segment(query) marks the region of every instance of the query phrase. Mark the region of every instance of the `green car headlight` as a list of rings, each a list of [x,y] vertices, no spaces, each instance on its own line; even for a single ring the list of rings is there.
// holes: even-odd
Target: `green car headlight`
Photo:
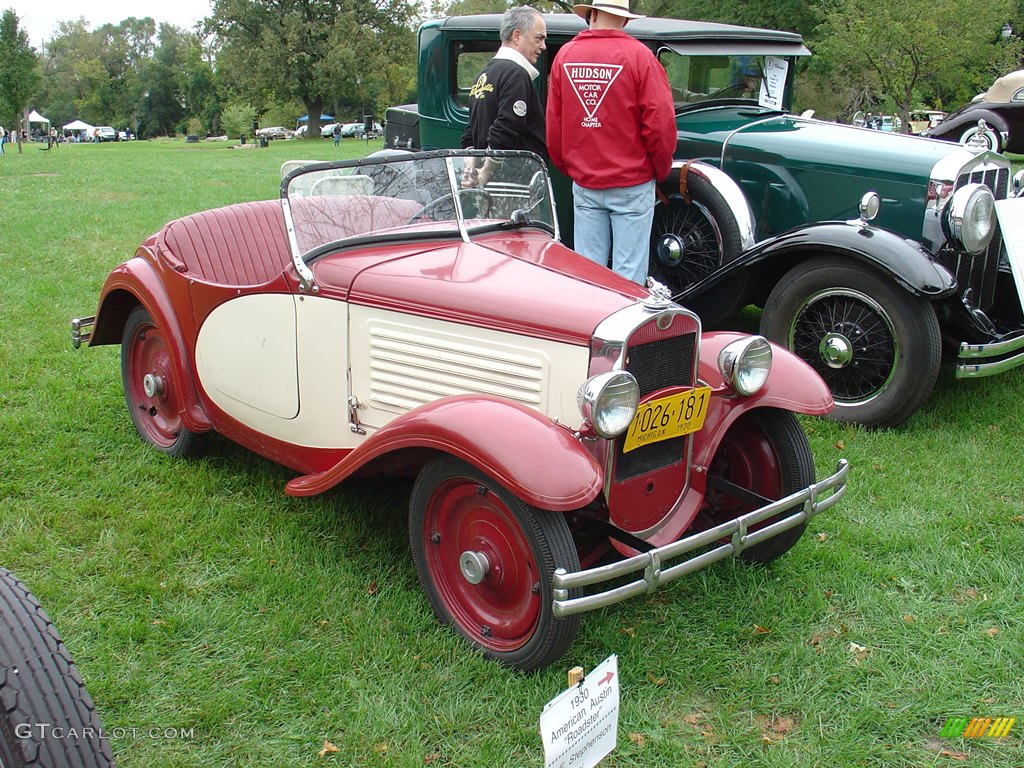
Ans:
[[[768,341],[763,336],[752,336],[729,343],[720,351],[718,358],[719,368],[724,378],[739,394],[747,396],[754,394],[764,386],[770,372],[772,363],[772,349]]]
[[[639,401],[639,386],[633,375],[624,371],[613,371],[593,376],[581,385],[577,395],[577,401],[580,412],[584,419],[588,421],[599,436],[605,438],[613,438],[621,434],[628,428],[636,413]]]

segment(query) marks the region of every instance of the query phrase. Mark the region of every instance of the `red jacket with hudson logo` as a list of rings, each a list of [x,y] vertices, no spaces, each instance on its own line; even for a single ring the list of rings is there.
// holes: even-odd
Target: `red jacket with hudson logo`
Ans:
[[[650,50],[641,43],[620,30],[587,29],[561,48],[552,64],[546,112],[546,134],[549,154],[556,167],[581,186],[592,189],[633,186],[665,178],[670,170],[677,137],[673,99],[665,71]]]

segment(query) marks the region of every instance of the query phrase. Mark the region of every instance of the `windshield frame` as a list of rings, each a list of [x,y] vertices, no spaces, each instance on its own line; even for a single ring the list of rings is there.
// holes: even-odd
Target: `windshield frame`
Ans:
[[[517,150],[438,150],[414,153],[402,150],[387,150],[354,160],[310,162],[296,166],[294,162],[284,164],[280,190],[282,210],[292,260],[304,291],[315,292],[316,286],[309,265],[319,258],[350,246],[366,246],[378,241],[398,242],[416,240],[457,239],[468,244],[475,235],[526,227],[536,227],[550,234],[556,241],[560,237],[552,183],[544,161],[535,153]],[[297,227],[297,200],[317,199],[314,182],[307,191],[296,181],[305,176],[312,180],[317,174],[326,179],[359,174],[361,168],[367,171],[400,164],[408,169],[426,168],[439,161],[443,164],[443,171],[436,167],[429,179],[437,186],[432,192],[430,201],[421,205],[417,213],[422,214],[436,201],[450,199],[451,217],[434,221],[451,226],[425,226],[420,230],[397,227],[390,234],[387,226],[379,235],[371,229],[334,240],[319,242],[304,250]],[[471,218],[463,198],[477,187],[463,187],[461,169],[469,160],[481,164],[488,159],[499,165],[510,160],[520,162],[506,168],[530,174],[531,183],[527,187],[528,196],[521,206],[505,216],[488,214],[480,219]],[[358,195],[363,198],[389,200],[407,205],[411,198],[402,199],[398,194]],[[529,214],[541,203],[546,203],[543,219],[531,220]],[[494,204],[491,195],[495,192],[490,183],[481,192]],[[414,174],[403,177],[411,183],[419,181]],[[515,199],[504,202],[507,208],[516,204]],[[405,172],[395,167],[397,173]]]

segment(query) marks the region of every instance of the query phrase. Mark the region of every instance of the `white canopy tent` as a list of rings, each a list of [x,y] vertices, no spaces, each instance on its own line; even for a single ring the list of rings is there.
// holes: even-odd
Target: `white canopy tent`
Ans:
[[[81,120],[75,120],[62,126],[63,130],[68,131],[90,131],[95,127]]]
[[[35,124],[45,124],[48,128],[51,122],[33,109],[29,116],[28,121],[30,125]]]

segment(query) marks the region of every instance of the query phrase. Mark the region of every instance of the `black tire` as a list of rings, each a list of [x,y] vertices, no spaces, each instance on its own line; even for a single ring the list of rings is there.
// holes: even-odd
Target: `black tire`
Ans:
[[[964,130],[960,137],[960,143],[965,146],[976,136],[980,136],[985,143],[988,150],[995,152],[1001,152],[1002,146],[1000,133],[994,128],[986,124],[984,130],[979,130],[977,123]]]
[[[143,306],[137,306],[129,315],[123,331],[121,350],[121,368],[123,389],[129,414],[140,437],[161,452],[173,457],[188,458],[199,454],[206,448],[207,434],[192,432],[184,425],[181,415],[183,407],[177,400],[173,379],[178,373],[168,351],[163,330],[156,324]]]
[[[700,515],[702,526],[712,527],[754,510],[759,506],[750,500],[730,493],[728,485],[734,485],[767,499],[776,500],[809,486],[816,480],[812,451],[805,433],[792,412],[766,408],[759,408],[745,414],[730,427],[718,449],[709,468],[708,489]],[[775,560],[794,546],[806,528],[806,524],[796,526],[744,551],[739,557],[747,562],[765,564]],[[771,518],[752,530],[772,523]]]
[[[564,515],[531,507],[471,465],[447,455],[432,459],[419,474],[411,495],[409,530],[413,560],[422,585],[440,622],[452,625],[487,657],[507,666],[526,672],[547,666],[561,657],[574,641],[579,625],[579,615],[560,619],[553,615],[552,575],[559,566],[571,572],[579,569],[578,555]],[[461,563],[466,556],[474,557],[475,575]]]
[[[81,677],[53,623],[24,584],[5,569],[0,568],[0,767],[5,768],[93,768],[114,766],[114,761],[107,739],[103,736],[99,719]]]
[[[715,270],[737,258],[744,248],[736,218],[722,194],[708,179],[691,172],[687,175],[686,186],[689,203],[678,193],[670,194],[666,202],[659,202],[654,208],[654,220],[651,226],[648,272],[655,280],[666,285],[676,295],[704,279]],[[730,317],[746,304],[750,286],[743,280],[741,285],[730,283],[728,296],[716,296],[716,305],[708,307],[705,313],[718,319]],[[674,170],[662,188],[679,188],[678,171]],[[702,313],[706,325],[711,325]]]
[[[799,264],[782,277],[769,296],[762,315],[761,330],[765,336],[787,348],[809,363],[829,385],[836,404],[831,419],[882,428],[900,426],[927,400],[936,383],[941,362],[941,342],[935,309],[927,299],[911,294],[868,267],[836,258],[819,258]]]

